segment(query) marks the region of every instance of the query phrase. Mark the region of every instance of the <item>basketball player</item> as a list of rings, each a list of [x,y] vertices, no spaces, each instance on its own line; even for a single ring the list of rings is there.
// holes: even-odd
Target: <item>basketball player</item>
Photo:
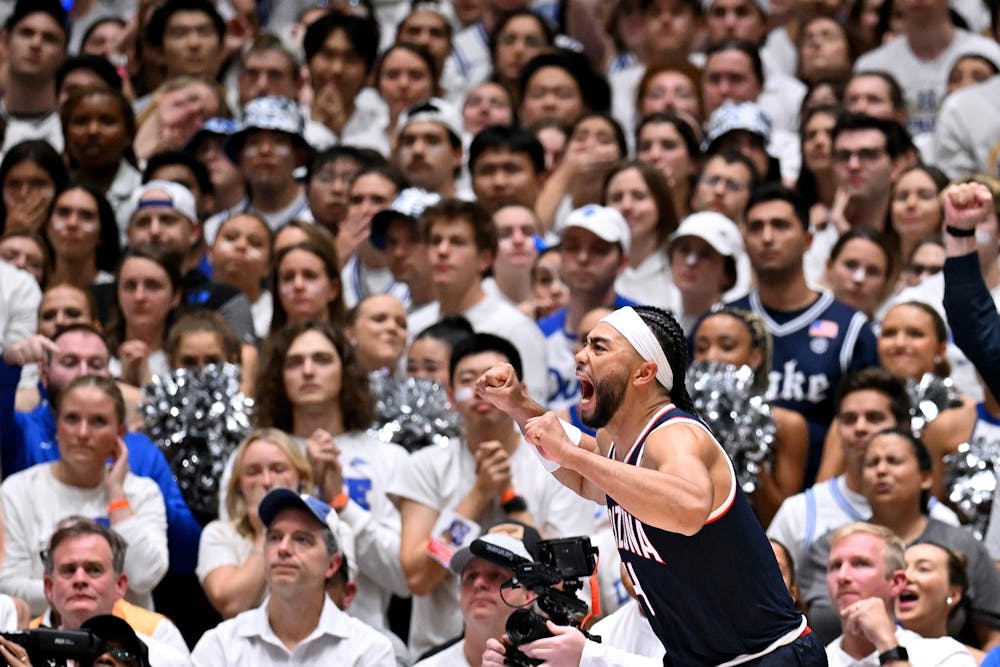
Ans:
[[[653,630],[666,648],[664,664],[694,667],[713,665],[827,665],[824,651],[789,598],[771,548],[742,491],[738,487],[732,465],[722,448],[696,415],[684,385],[685,357],[684,333],[668,312],[638,305],[613,311],[590,332],[585,347],[576,355],[581,390],[580,415],[586,425],[600,429],[595,441],[527,399],[508,365],[495,366],[477,381],[477,393],[518,420],[527,442],[534,444],[543,462],[561,482],[579,494],[608,506],[621,558]],[[503,653],[503,645],[494,641],[487,650]]]

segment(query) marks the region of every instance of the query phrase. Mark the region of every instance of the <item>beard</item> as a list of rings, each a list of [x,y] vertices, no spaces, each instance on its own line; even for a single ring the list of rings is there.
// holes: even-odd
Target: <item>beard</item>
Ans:
[[[589,428],[598,429],[606,426],[622,405],[628,384],[627,374],[620,374],[607,377],[595,382],[593,387],[594,399],[594,405],[592,413],[588,416],[580,415],[582,423]]]

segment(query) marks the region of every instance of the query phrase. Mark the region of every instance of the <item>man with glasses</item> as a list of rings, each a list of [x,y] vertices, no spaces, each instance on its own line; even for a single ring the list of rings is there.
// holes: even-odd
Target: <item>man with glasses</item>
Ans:
[[[878,364],[876,341],[864,315],[835,300],[831,293],[814,291],[806,280],[803,255],[811,243],[808,205],[799,193],[783,186],[766,185],[752,193],[741,228],[746,252],[756,277],[756,286],[747,296],[729,305],[753,311],[761,316],[773,338],[773,352],[767,397],[778,405],[802,413],[809,425],[809,453],[804,484],[812,484],[818,468],[827,430],[836,412],[835,390],[843,376],[850,372]]]
[[[738,223],[742,221],[745,208],[753,189],[759,184],[760,178],[758,171],[751,160],[735,149],[723,149],[705,162],[698,176],[692,199],[692,207],[695,212],[706,211],[715,211]]]
[[[832,154],[834,182],[838,192],[846,199],[841,222],[847,226],[865,226],[880,230],[884,230],[891,202],[892,185],[904,166],[900,158],[902,150],[899,140],[902,129],[892,127],[894,122],[859,113],[848,113],[839,118],[832,132],[833,147]]]

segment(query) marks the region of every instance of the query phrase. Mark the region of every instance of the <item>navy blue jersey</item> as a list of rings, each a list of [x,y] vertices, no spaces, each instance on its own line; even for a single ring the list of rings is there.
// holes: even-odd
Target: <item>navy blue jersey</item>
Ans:
[[[728,305],[752,311],[761,316],[773,339],[772,365],[769,375],[769,386],[766,398],[777,405],[799,412],[807,420],[809,429],[809,453],[804,482],[806,487],[812,485],[819,465],[826,433],[837,411],[836,388],[844,375],[866,367],[878,365],[877,343],[865,315],[836,300],[830,292],[822,293],[814,303],[804,310],[789,312],[768,309],[762,303],[757,292],[753,291],[747,296]]]
[[[636,594],[652,627],[666,649],[665,665],[696,667],[722,664],[743,656],[752,656],[794,639],[804,628],[804,617],[794,607],[782,579],[773,551],[744,493],[739,488],[730,463],[731,493],[711,514],[705,526],[692,537],[666,531],[639,521],[608,496],[607,505],[620,556],[635,586]],[[709,429],[694,416],[668,404],[651,420],[624,459],[628,465],[640,465],[647,435],[666,424],[683,422],[694,423],[711,435]],[[615,458],[613,444],[609,456]]]

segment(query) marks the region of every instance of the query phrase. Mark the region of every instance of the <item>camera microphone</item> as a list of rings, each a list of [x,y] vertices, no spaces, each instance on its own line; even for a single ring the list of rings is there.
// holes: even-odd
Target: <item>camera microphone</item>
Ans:
[[[510,550],[481,539],[475,539],[469,546],[470,552],[474,555],[490,562],[497,566],[512,570],[516,570],[520,565],[531,562]]]

